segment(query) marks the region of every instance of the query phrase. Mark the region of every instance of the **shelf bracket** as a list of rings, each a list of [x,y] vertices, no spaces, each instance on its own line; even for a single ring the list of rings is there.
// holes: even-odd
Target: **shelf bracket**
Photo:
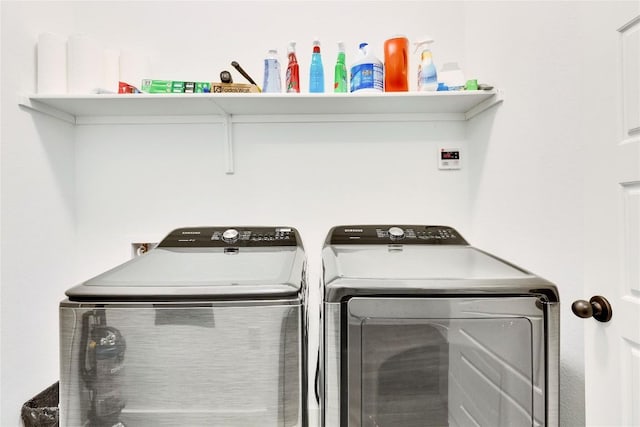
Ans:
[[[495,94],[491,98],[487,99],[469,110],[465,114],[465,119],[469,120],[474,117],[497,104],[502,103],[504,99],[503,93],[501,90],[497,90]]]
[[[73,125],[77,125],[77,121],[75,116],[35,100],[31,100],[31,99],[25,96],[20,96],[18,100],[19,106],[26,108],[30,110],[39,112],[48,116],[53,117]]]
[[[231,175],[235,173],[234,164],[234,157],[233,134],[233,122],[231,114],[225,114],[223,123],[225,135],[225,147],[226,169],[226,174]]]

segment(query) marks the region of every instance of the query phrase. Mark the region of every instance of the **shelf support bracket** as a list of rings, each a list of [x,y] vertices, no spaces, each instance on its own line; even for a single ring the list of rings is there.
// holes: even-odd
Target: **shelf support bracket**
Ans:
[[[223,123],[225,135],[225,147],[226,169],[226,174],[231,175],[235,173],[234,164],[234,157],[233,134],[233,122],[231,114],[225,114]]]
[[[498,90],[492,97],[482,102],[469,110],[465,114],[465,119],[469,120],[474,117],[488,109],[494,106],[503,102],[504,100],[504,95],[502,91]]]
[[[53,117],[73,125],[77,125],[77,121],[75,116],[35,100],[31,100],[31,99],[25,96],[21,96],[18,100],[18,104],[22,107],[30,110],[39,112],[46,115]]]

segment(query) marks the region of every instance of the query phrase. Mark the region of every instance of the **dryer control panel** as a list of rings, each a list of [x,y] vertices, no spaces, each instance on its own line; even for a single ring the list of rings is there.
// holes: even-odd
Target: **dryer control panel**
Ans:
[[[327,243],[336,245],[341,244],[396,244],[419,245],[468,245],[468,243],[453,227],[443,226],[419,225],[349,225],[347,226],[339,226],[333,228]]]
[[[173,230],[157,247],[237,247],[263,247],[286,246],[297,246],[299,241],[298,234],[294,228],[290,227],[204,227],[182,228]]]

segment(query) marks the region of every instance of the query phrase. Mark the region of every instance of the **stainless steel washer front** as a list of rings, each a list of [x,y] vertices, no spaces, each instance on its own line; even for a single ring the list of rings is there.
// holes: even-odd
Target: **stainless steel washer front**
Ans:
[[[290,227],[198,227],[174,230],[153,250],[67,291],[68,298],[60,304],[60,325],[61,337],[60,422],[62,426],[255,426],[306,426],[306,302],[305,255],[298,232]]]

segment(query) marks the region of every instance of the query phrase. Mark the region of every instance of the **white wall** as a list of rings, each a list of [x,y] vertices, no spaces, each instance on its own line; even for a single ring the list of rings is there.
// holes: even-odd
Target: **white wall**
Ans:
[[[66,288],[129,257],[132,240],[160,238],[173,227],[191,225],[244,224],[290,224],[300,228],[309,257],[310,285],[315,289],[319,279],[319,251],[327,229],[336,223],[369,222],[443,223],[455,226],[473,242],[558,283],[563,303],[563,403],[562,426],[583,424],[582,324],[566,310],[582,290],[582,177],[586,169],[576,134],[585,104],[575,96],[587,47],[582,40],[608,30],[595,22],[602,11],[591,3],[419,2],[268,2],[127,2],[2,2],[2,411],[0,425],[17,425],[20,404],[57,378],[57,304]],[[265,125],[235,124],[236,175],[225,175],[222,129],[219,125],[90,125],[73,127],[16,107],[17,94],[34,91],[34,63],[23,51],[33,49],[37,34],[45,30],[62,33],[89,32],[111,46],[136,49],[151,55],[155,78],[213,80],[236,59],[259,83],[262,79],[261,57],[274,46],[283,54],[288,40],[297,39],[303,92],[312,38],[318,36],[323,41],[326,81],[330,83],[338,38],[347,42],[348,63],[358,42],[368,40],[381,57],[383,40],[399,31],[414,39],[427,33],[435,37],[434,56],[439,63],[456,59],[470,75],[505,89],[506,103],[465,124],[453,122]],[[457,144],[466,154],[463,171],[436,171],[437,148]],[[606,2],[613,12],[625,9],[621,3]],[[402,158],[402,166],[390,159]]]
[[[72,24],[63,7],[50,3],[26,7],[2,1],[1,44],[2,48],[1,151],[1,193],[2,209],[1,226],[2,268],[1,285],[1,376],[1,426],[17,426],[20,406],[28,398],[57,380],[58,361],[57,312],[56,302],[70,281],[75,278],[75,211],[74,132],[71,126],[51,118],[22,111],[17,104],[18,94],[33,91],[35,78],[35,43],[38,32],[47,31],[64,31]]]
[[[468,66],[482,76],[486,76],[505,92],[506,101],[499,109],[491,112],[495,119],[478,118],[470,123],[469,150],[473,159],[470,186],[471,220],[474,242],[545,277],[558,285],[562,302],[561,325],[561,401],[562,425],[584,425],[584,362],[583,321],[571,313],[571,301],[591,297],[583,293],[584,265],[590,262],[586,255],[585,244],[593,244],[592,230],[585,229],[585,208],[591,191],[584,182],[594,171],[608,166],[601,146],[614,139],[616,129],[617,28],[639,12],[639,2],[622,2],[470,2],[467,11],[466,29],[469,35],[466,47]],[[585,154],[597,146],[599,155],[589,157]],[[486,22],[496,23],[487,27]]]

